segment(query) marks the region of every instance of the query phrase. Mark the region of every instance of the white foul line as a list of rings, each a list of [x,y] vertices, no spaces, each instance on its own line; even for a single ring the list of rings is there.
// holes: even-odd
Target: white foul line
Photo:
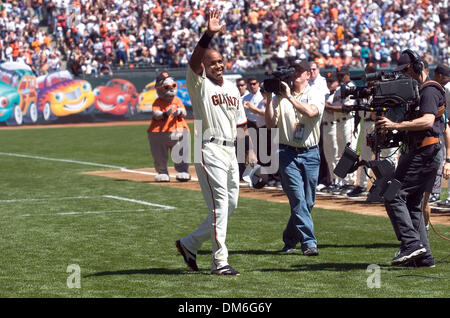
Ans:
[[[26,217],[40,215],[73,215],[92,214],[110,213],[114,213],[133,212],[140,212],[149,211],[151,210],[141,209],[137,209],[133,210],[118,210],[92,211],[88,211],[78,212],[72,211],[74,212],[60,212],[56,213],[36,214],[25,214],[19,216]]]
[[[65,159],[51,158],[39,156],[26,155],[24,154],[8,153],[0,152],[0,155],[3,155],[17,157],[25,158],[36,159],[51,161],[55,161],[85,165],[96,166],[109,168],[116,169],[121,169],[122,167],[111,165],[103,164],[88,162],[73,160]]]
[[[128,168],[112,165],[104,164],[88,162],[74,160],[66,159],[51,158],[47,157],[37,156],[23,154],[11,153],[0,152],[0,156],[1,155],[24,158],[35,159],[50,161],[56,161],[61,162],[78,164],[82,165],[95,166],[107,168],[116,169],[126,172],[140,174],[155,176],[157,173],[148,172],[131,169],[126,169]],[[198,181],[198,178],[190,178],[194,181]],[[174,178],[177,176],[171,175],[169,176]]]
[[[140,200],[138,200],[111,195],[102,195],[100,196],[84,196],[70,197],[58,198],[36,199],[30,199],[8,200],[0,200],[0,202],[8,202],[31,201],[39,201],[71,199],[84,199],[100,197],[130,202],[142,205],[154,207],[161,209],[168,210],[176,209],[176,207],[166,205],[162,205]],[[89,214],[112,213],[134,212],[138,212],[151,211],[147,209],[135,209],[133,210],[118,210],[96,211],[88,211],[78,212],[74,211],[42,214],[25,214],[20,216],[24,217],[39,215],[72,215]]]

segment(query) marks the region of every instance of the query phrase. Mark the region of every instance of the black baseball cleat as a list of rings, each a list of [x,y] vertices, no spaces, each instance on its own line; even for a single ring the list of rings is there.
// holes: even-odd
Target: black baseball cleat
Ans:
[[[434,259],[431,255],[430,257],[427,257],[409,260],[399,266],[406,267],[412,267],[417,268],[421,267],[432,268],[436,267]]]
[[[353,190],[348,193],[347,194],[348,197],[352,197],[367,196],[368,194],[367,190],[363,187],[359,186],[356,186]]]
[[[196,255],[189,251],[179,240],[176,241],[176,246],[180,254],[183,256],[184,260],[184,261],[188,267],[190,269],[193,271],[199,271],[196,261]]]
[[[391,265],[399,265],[403,264],[408,261],[411,260],[415,259],[419,257],[423,254],[426,253],[426,248],[421,244],[414,244],[404,249],[402,248],[396,253],[395,257],[391,260]]]
[[[240,276],[240,273],[234,269],[229,265],[227,265],[225,266],[220,268],[212,271],[211,273],[217,275],[221,275],[236,276]]]

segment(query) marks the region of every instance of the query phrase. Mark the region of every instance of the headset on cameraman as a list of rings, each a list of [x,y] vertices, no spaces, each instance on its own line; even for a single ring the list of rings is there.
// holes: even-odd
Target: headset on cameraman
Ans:
[[[424,64],[418,54],[410,49],[407,49],[403,51],[402,54],[408,54],[412,60],[411,65],[411,66],[413,70],[416,74],[421,74],[424,69]]]

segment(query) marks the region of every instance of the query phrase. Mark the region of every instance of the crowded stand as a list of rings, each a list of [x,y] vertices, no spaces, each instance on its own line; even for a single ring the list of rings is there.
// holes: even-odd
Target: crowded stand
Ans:
[[[390,67],[395,65],[403,49],[409,48],[417,52],[431,65],[439,63],[450,64],[450,55],[448,43],[449,21],[448,1],[436,0],[383,1],[361,0],[351,1],[299,0],[243,0],[231,1],[169,0],[165,1],[145,0],[111,0],[2,0],[0,14],[0,61],[22,61],[31,66],[37,75],[42,75],[65,67],[76,76],[111,74],[115,68],[153,67],[160,65],[167,67],[185,67],[194,48],[205,26],[205,12],[212,7],[222,8],[227,28],[220,37],[216,38],[213,44],[225,56],[227,70],[241,72],[255,68],[270,69],[277,65],[286,65],[298,58],[316,62],[320,68],[347,66],[354,68],[363,68],[366,63],[372,62],[379,67]]]

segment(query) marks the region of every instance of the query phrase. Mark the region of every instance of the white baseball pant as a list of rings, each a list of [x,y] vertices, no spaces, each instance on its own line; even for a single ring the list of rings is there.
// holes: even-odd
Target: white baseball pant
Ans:
[[[336,122],[333,114],[325,111],[323,115],[322,123],[322,127],[323,139],[322,137],[324,155],[326,160],[332,181],[333,181],[337,178],[333,172],[336,166],[339,159],[338,146],[336,136]]]
[[[361,136],[362,138],[360,146],[360,159],[362,160],[369,161],[373,159],[373,152],[371,148],[367,144],[366,136],[374,131],[374,121],[372,121],[365,119],[361,126]],[[365,171],[370,174],[370,170],[368,168],[364,169],[364,167],[360,167],[359,187],[367,188],[368,179],[369,179]]]
[[[334,113],[336,121],[336,134],[338,146],[338,154],[340,158],[344,152],[346,144],[350,142],[350,147],[354,150],[356,150],[359,132],[354,136],[354,118],[352,115],[344,113]],[[356,185],[356,177],[357,173],[355,172],[347,174],[347,176],[343,179],[339,178],[339,183],[346,185]]]
[[[212,245],[212,270],[228,265],[228,251],[225,243],[227,230],[228,220],[237,206],[239,191],[239,171],[238,164],[235,153],[235,148],[216,144],[211,142],[205,142],[202,148],[202,163],[195,163],[196,171],[203,195],[209,210],[207,217],[197,229],[188,235],[181,239],[182,244],[192,253],[196,254],[206,240],[211,239]]]

